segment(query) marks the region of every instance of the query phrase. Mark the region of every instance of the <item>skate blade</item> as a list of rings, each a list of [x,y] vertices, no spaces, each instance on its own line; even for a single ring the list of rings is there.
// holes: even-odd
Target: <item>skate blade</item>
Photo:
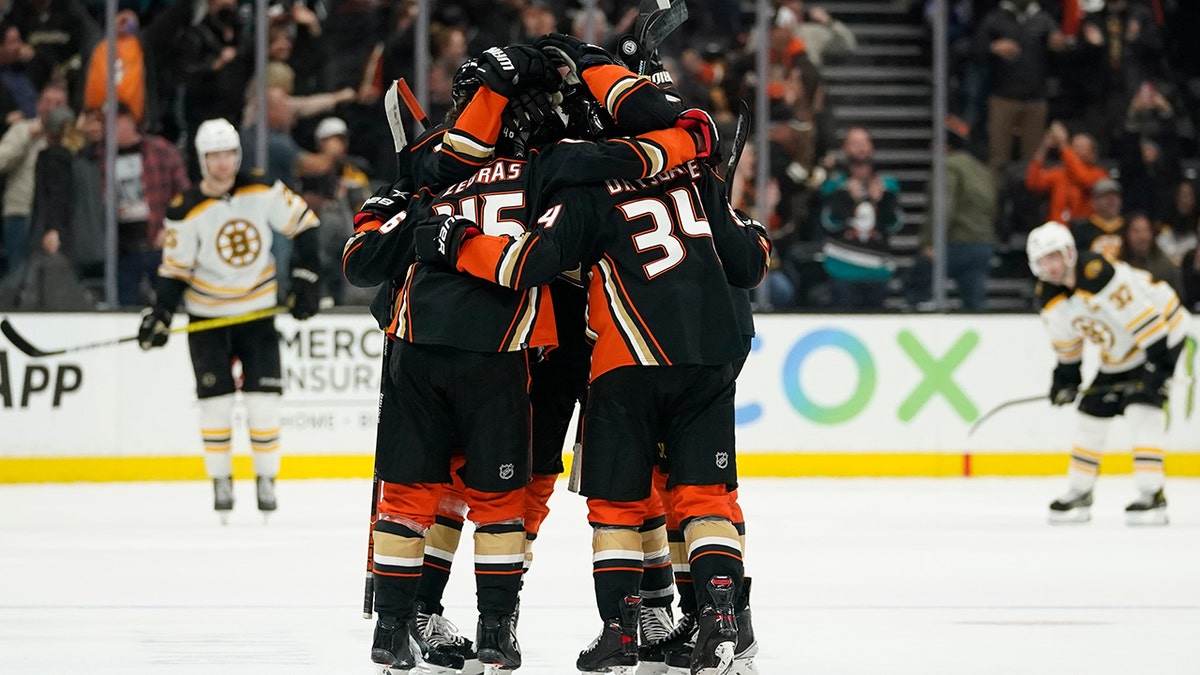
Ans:
[[[373,673],[376,675],[408,675],[415,672],[415,669],[405,669],[395,666],[390,666],[379,664],[373,664],[374,668]]]
[[[636,675],[667,675],[669,672],[668,666],[663,662],[639,662],[637,668]]]
[[[1079,507],[1066,511],[1050,511],[1048,518],[1049,524],[1081,524],[1091,521],[1090,507]]]
[[[501,665],[502,664],[492,664],[483,664],[483,670],[481,675],[500,675],[503,673],[512,672],[514,668]]]
[[[448,667],[435,665],[424,662],[413,671],[422,675],[459,675],[460,672],[467,672]]]
[[[1169,520],[1165,508],[1159,508],[1146,511],[1134,512],[1126,512],[1126,523],[1130,526],[1164,526],[1169,524]]]
[[[484,672],[484,667],[478,659],[467,659],[461,672],[462,675],[482,675]]]

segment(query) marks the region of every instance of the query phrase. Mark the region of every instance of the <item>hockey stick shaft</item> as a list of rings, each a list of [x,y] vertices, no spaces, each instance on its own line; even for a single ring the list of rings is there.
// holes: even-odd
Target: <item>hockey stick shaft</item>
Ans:
[[[427,129],[430,126],[425,112],[414,94],[404,78],[397,79],[397,90],[400,97],[416,120],[422,127]]]
[[[1049,397],[1046,393],[1009,400],[1001,403],[986,412],[975,421],[967,432],[969,438],[983,423],[1003,410],[1014,406],[1041,401],[1048,401]],[[1129,386],[1125,384],[1119,384],[1089,389],[1083,392],[1083,396],[1103,395],[1128,390]],[[1168,380],[1167,386],[1182,385],[1186,384],[1190,385],[1193,381],[1191,377],[1178,377]]]
[[[372,499],[371,503],[366,556],[366,573],[362,614],[364,619],[372,619],[374,608],[373,540],[374,527],[378,517],[378,507],[381,487],[378,472],[378,449],[377,447],[372,482]],[[381,355],[381,392],[378,408],[378,419],[382,418],[384,402],[383,393],[383,384],[389,376],[389,358],[393,341],[385,334]]]
[[[20,351],[30,357],[41,358],[113,346],[138,341],[136,335],[84,344],[56,350],[43,350],[36,347],[17,332],[6,317],[0,321],[0,331]],[[222,317],[198,321],[170,330],[169,333],[192,333],[241,324],[272,316],[289,310],[284,306],[274,307],[229,317]]]
[[[742,99],[739,103],[739,112],[729,158],[727,162],[724,178],[726,186],[726,198],[729,199],[733,188],[733,181],[736,175],[736,171],[747,141],[750,123],[750,112],[746,102]]]

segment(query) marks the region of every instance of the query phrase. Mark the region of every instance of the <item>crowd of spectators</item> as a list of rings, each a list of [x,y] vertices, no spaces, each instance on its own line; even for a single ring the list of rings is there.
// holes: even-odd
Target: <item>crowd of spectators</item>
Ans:
[[[1187,85],[1187,36],[1171,34],[1171,20],[1190,3],[1168,0],[947,0],[951,8],[952,104],[947,154],[947,268],[962,310],[987,310],[989,276],[998,254],[1046,218],[1102,229],[1109,252],[1141,265],[1175,264],[1185,296],[1200,287],[1196,186],[1185,177],[1185,161],[1196,158],[1196,133],[1188,103],[1200,99]],[[379,184],[391,181],[394,164],[382,99],[385,85],[401,75],[414,82],[417,5],[413,0],[271,0],[267,16],[266,129],[257,129],[252,3],[239,0],[120,0],[117,20],[118,169],[119,297],[101,304],[133,308],[147,302],[162,235],[163,200],[200,178],[189,135],[205,118],[225,117],[241,130],[248,164],[260,135],[266,136],[266,173],[299,191],[320,214],[325,255],[324,294],[333,304],[361,304],[366,296],[342,283],[337,257],[358,204]],[[752,1],[689,2],[690,19],[660,50],[687,105],[704,107],[731,131],[739,100],[753,105],[759,87],[766,88],[769,144],[767,194],[758,199],[754,151],[748,147],[731,194],[735,205],[767,223],[776,244],[771,273],[757,300],[760,309],[875,311],[929,306],[933,222],[910,228],[900,182],[875,160],[874,128],[836,124],[824,69],[853,59],[861,38],[831,9],[798,0],[774,0],[765,35],[756,35]],[[0,178],[4,183],[0,307],[53,308],[100,304],[103,272],[104,100],[107,79],[102,0],[11,0],[0,11]],[[435,121],[449,108],[452,74],[471,55],[493,45],[528,41],[551,30],[589,36],[610,49],[637,19],[637,0],[448,0],[431,3],[428,113]],[[54,294],[28,292],[51,269],[67,269],[83,283]],[[1135,212],[1149,224],[1153,247],[1127,232]],[[924,0],[895,0],[919,26]],[[901,231],[915,236],[916,250],[901,251],[892,242]],[[756,72],[756,48],[766,42],[768,72]],[[274,251],[282,267],[287,263],[283,242]],[[1105,205],[1116,185],[1117,209]]]

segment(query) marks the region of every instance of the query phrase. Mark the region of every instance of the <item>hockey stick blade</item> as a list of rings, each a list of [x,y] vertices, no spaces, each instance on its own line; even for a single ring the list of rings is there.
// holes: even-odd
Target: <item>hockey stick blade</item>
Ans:
[[[52,356],[65,353],[65,349],[51,352],[40,350],[35,347],[16,331],[7,318],[3,318],[0,322],[0,332],[20,351],[27,356],[37,358]]]
[[[399,80],[395,80],[386,92],[384,99],[385,112],[393,138],[395,150],[399,154],[408,144],[400,109]]]
[[[733,141],[724,176],[727,200],[732,190],[733,180],[747,140],[750,123],[750,111],[746,102],[742,99],[739,103],[739,111]]]
[[[647,16],[638,34],[638,42],[642,49],[644,54],[649,57],[672,32],[688,19],[688,9],[684,0],[673,0],[668,8],[661,10],[661,2],[658,3],[658,9]]]

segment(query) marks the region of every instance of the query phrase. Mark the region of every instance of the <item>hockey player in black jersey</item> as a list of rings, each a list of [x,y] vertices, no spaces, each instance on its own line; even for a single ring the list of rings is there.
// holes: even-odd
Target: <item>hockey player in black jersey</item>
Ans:
[[[378,593],[381,620],[391,631],[411,618],[412,565],[380,564],[382,559],[413,561],[424,547],[420,537],[435,518],[437,495],[427,486],[447,483],[453,451],[465,448],[466,462],[459,471],[476,528],[476,544],[490,547],[489,564],[477,563],[481,619],[477,631],[480,660],[512,668],[520,661],[512,625],[516,594],[525,556],[523,491],[512,494],[528,480],[528,404],[526,352],[530,347],[555,344],[551,319],[548,296],[537,291],[514,293],[417,264],[408,267],[388,333],[398,338],[389,373],[398,399],[396,434],[387,434],[392,451],[379,450],[381,492],[379,524],[376,529],[376,574],[387,579]],[[438,209],[470,209],[500,228],[524,227],[524,160],[492,160],[469,179],[445,190],[431,207]],[[596,171],[606,161],[633,178],[696,154],[693,135],[682,129],[668,129],[640,138],[613,142],[604,146],[583,145],[571,151],[576,163]],[[491,81],[505,69],[499,56],[484,54],[481,80],[493,91],[507,87],[505,81]],[[392,643],[377,655],[401,668],[406,661],[399,654],[407,645]],[[510,62],[538,58],[518,50],[503,50]],[[397,521],[415,523],[424,527],[394,527]],[[456,306],[459,312],[446,313],[446,306]],[[568,178],[547,172],[547,179]]]
[[[642,550],[639,531],[651,499],[652,468],[665,467],[672,506],[680,516],[689,545],[689,559],[701,608],[699,634],[690,669],[694,673],[726,668],[732,662],[737,639],[733,603],[742,580],[741,551],[730,492],[737,487],[732,408],[733,362],[742,357],[743,343],[727,284],[753,288],[764,276],[770,247],[763,232],[749,228],[729,210],[718,180],[708,167],[689,161],[643,181],[608,180],[602,186],[572,188],[556,193],[531,233],[485,236],[472,221],[453,216],[436,219],[416,231],[417,259],[440,263],[511,288],[535,287],[578,264],[590,272],[588,323],[596,336],[585,430],[581,492],[589,497],[589,520],[593,523],[597,601],[605,627],[599,639],[580,655],[579,668],[587,672],[636,665],[638,588],[641,562],[616,553]]]

